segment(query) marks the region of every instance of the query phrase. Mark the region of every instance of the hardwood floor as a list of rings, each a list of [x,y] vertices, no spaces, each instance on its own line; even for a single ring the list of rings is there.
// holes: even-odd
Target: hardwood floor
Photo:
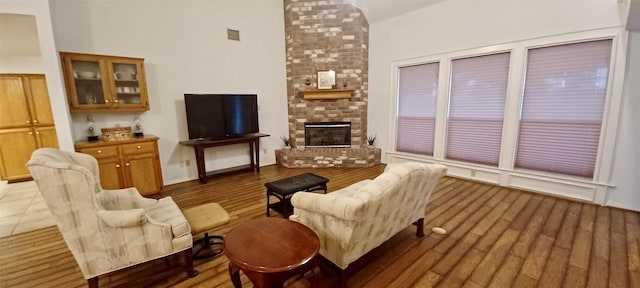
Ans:
[[[409,227],[352,265],[353,273],[349,279],[349,287],[640,287],[640,213],[576,202],[559,198],[447,177],[442,179],[427,208],[425,219],[426,238],[415,238],[415,227]],[[363,169],[289,169],[270,166],[261,169],[261,174],[242,173],[225,176],[202,184],[194,181],[166,187],[161,196],[172,196],[182,209],[209,202],[219,202],[231,214],[231,222],[212,234],[222,234],[239,223],[255,218],[265,217],[266,206],[264,183],[306,172],[312,172],[330,179],[328,191],[333,191],[360,180],[377,176],[383,171],[384,165]],[[0,287],[86,287],[86,282],[56,227],[52,227],[0,239]],[[232,287],[227,270],[228,260],[223,256],[210,260],[196,260],[196,268],[201,274],[189,280],[182,271],[180,255],[171,259],[171,268],[167,269],[163,260],[154,261],[100,277],[100,287]],[[322,287],[335,287],[338,275],[328,267],[321,266]],[[305,277],[288,281],[288,287],[309,287]],[[434,226],[445,227],[449,232],[446,236],[429,233]],[[242,275],[243,287],[252,287],[247,278]]]

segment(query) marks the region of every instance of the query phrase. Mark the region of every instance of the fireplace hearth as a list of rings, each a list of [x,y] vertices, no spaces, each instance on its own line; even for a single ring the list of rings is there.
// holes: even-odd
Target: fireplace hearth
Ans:
[[[347,148],[351,147],[351,122],[305,122],[305,148],[311,148],[330,147],[333,148]]]

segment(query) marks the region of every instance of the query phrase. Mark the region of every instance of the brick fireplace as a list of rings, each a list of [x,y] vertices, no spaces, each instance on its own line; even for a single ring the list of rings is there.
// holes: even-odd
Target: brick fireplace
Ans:
[[[360,10],[351,4],[351,0],[284,0],[285,18],[287,82],[289,133],[292,149],[276,150],[276,162],[286,167],[330,167],[334,166],[347,167],[370,166],[380,162],[380,150],[366,147],[367,127],[368,43],[368,22]],[[339,148],[327,148],[307,147],[305,140],[305,123],[313,122],[350,122],[350,144]],[[302,93],[317,90],[317,72],[322,70],[334,70],[336,75],[336,88],[343,91],[348,90],[348,97],[337,99],[305,99]]]

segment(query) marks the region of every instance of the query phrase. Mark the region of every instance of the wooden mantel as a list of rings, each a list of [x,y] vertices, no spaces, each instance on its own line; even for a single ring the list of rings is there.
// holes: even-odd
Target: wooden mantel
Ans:
[[[351,98],[353,90],[328,89],[326,90],[315,90],[301,91],[302,96],[303,94],[303,99],[311,100],[326,99],[340,99]]]

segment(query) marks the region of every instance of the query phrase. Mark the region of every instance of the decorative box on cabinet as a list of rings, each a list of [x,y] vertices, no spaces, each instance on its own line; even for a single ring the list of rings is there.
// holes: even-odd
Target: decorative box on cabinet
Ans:
[[[60,52],[69,104],[72,111],[140,111],[149,110],[149,105],[144,66],[144,59],[138,58]]]
[[[163,186],[162,174],[157,143],[158,137],[148,135],[141,138],[133,138],[129,140],[107,142],[101,140],[93,142],[81,141],[76,143],[75,147],[76,151],[92,155],[97,159],[99,165],[101,185],[105,189],[117,189],[129,187],[136,187],[142,195],[147,195],[157,193],[161,191]]]
[[[30,179],[31,176],[25,165],[30,158],[32,152],[38,148],[47,147],[57,148],[58,144],[45,76],[38,74],[0,74],[0,178],[5,180],[14,181]]]

